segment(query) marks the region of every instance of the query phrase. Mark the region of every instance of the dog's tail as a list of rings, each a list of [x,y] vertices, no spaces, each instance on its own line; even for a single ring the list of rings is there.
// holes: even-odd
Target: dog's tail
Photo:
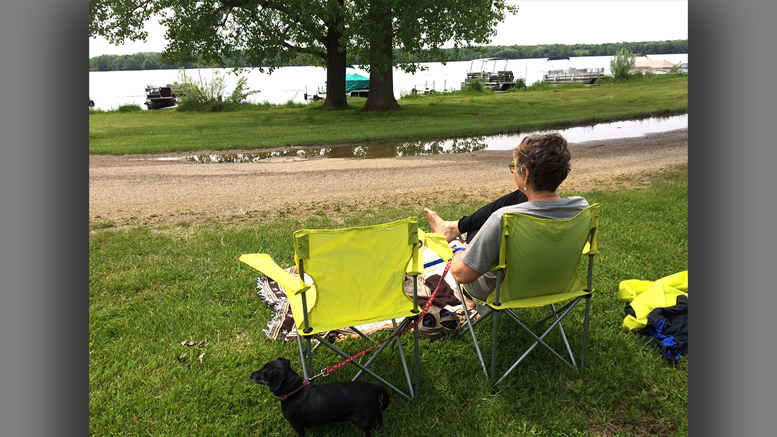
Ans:
[[[381,406],[381,410],[386,410],[389,404],[389,394],[387,389],[382,385],[378,385],[381,397],[380,402]]]

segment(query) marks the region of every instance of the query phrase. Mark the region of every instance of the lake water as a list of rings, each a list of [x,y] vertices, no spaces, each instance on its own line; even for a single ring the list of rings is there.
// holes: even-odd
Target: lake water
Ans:
[[[159,86],[180,80],[178,70],[141,70],[135,71],[89,72],[89,98],[95,102],[95,108],[105,110],[114,109],[123,104],[138,104],[145,110],[145,85]],[[262,73],[255,69],[246,70],[239,77],[245,77],[249,89],[262,91],[250,97],[250,101],[280,104],[289,101],[304,102],[304,94],[314,94],[318,87],[324,87],[326,80],[326,69],[318,67],[298,66],[278,68],[272,74]],[[410,74],[395,69],[394,76],[394,94],[397,99],[406,94],[410,94],[412,89],[433,89],[437,91],[460,89],[467,72],[471,70],[481,71],[482,61],[457,61],[445,64],[437,63],[423,63],[429,70]],[[514,72],[516,78],[524,78],[529,85],[542,79],[542,74],[550,68],[547,58],[517,59],[508,61],[506,67]],[[591,57],[572,57],[571,61],[576,68],[604,68],[606,74],[610,74],[609,67],[612,56],[595,56]],[[188,78],[211,80],[215,69],[185,69]],[[668,54],[664,55],[651,55],[650,59],[659,60],[663,59],[673,63],[688,62],[688,54]],[[238,76],[227,74],[226,79],[226,94],[234,89]],[[495,70],[505,70],[505,61],[498,61]],[[362,69],[347,70],[368,76]],[[494,62],[487,64],[488,71],[494,71]],[[217,69],[223,73],[229,70]]]

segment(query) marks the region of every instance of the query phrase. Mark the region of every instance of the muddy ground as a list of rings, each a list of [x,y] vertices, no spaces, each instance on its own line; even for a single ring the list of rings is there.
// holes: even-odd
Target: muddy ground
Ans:
[[[142,225],[194,224],[214,221],[237,223],[280,216],[308,215],[322,212],[335,216],[355,211],[375,209],[387,205],[423,208],[453,199],[492,200],[514,189],[514,183],[507,167],[512,158],[512,151],[479,151],[469,153],[372,159],[313,157],[278,157],[251,163],[189,163],[158,158],[184,155],[158,155],[90,156],[89,222],[108,224],[120,228]],[[651,174],[686,164],[688,159],[688,130],[682,130],[648,135],[637,138],[606,140],[569,144],[573,155],[572,172],[560,191],[647,184]],[[202,150],[185,155],[209,153]]]

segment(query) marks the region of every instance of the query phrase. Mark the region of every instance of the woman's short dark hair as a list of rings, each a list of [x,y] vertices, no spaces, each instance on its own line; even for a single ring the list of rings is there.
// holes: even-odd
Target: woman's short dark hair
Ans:
[[[526,136],[514,151],[514,159],[519,170],[521,165],[530,170],[530,181],[534,190],[541,191],[556,191],[561,183],[565,180],[571,169],[570,161],[571,155],[565,138],[557,132],[549,134],[537,134]]]

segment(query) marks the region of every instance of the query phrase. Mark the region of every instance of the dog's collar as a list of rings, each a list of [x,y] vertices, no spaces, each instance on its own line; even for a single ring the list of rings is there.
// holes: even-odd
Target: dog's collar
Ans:
[[[308,380],[303,380],[303,382],[301,386],[286,395],[278,396],[279,400],[283,401],[284,400],[295,394],[301,390],[308,384]]]

